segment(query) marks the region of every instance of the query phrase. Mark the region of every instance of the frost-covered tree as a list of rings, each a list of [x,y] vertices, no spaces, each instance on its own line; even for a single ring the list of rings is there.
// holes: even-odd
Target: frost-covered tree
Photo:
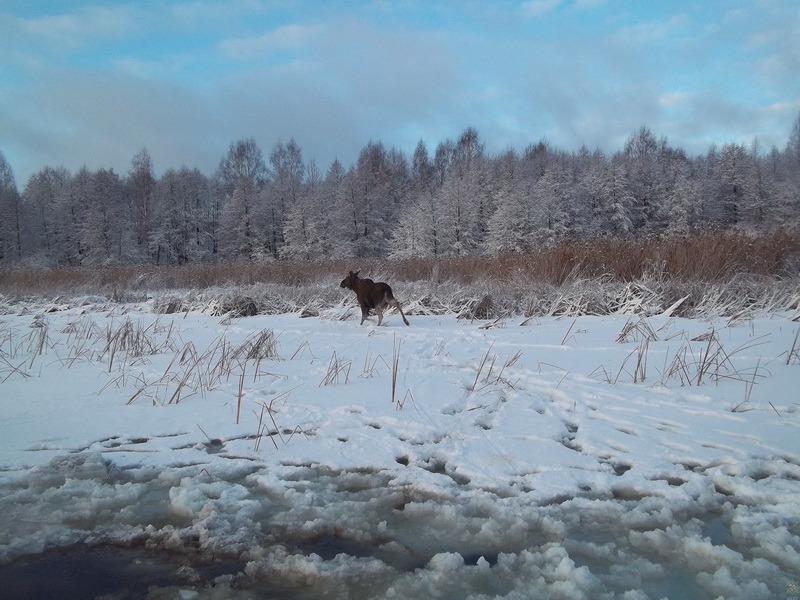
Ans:
[[[323,201],[325,190],[324,181],[314,161],[309,164],[307,180],[302,192],[298,194],[292,206],[288,212],[284,227],[284,236],[285,242],[280,251],[281,257],[291,259],[315,259],[325,256],[330,253],[330,228]]]
[[[716,146],[711,146],[706,154],[694,158],[691,165],[700,195],[699,200],[694,212],[696,223],[699,229],[716,226],[722,219],[722,213],[719,209],[719,204],[717,199],[719,186],[718,179],[718,163],[719,153]]]
[[[184,167],[177,171],[170,169],[160,178],[155,187],[152,213],[158,225],[152,228],[150,235],[150,252],[157,264],[182,264],[205,259],[213,252],[209,223],[211,204],[211,192],[207,179],[198,170]]]
[[[213,216],[213,198],[212,189],[208,178],[196,168],[183,167],[179,172],[185,196],[185,205],[190,213],[184,221],[188,239],[187,254],[187,261],[198,261],[210,258],[213,253],[213,244],[211,224]]]
[[[444,184],[452,166],[455,153],[455,144],[450,140],[446,140],[439,143],[436,148],[433,163],[433,171],[436,185],[440,187]]]
[[[391,218],[402,206],[409,192],[412,188],[410,170],[408,161],[404,153],[392,147],[387,154],[387,169],[388,173],[387,200],[389,204],[385,208],[386,215]]]
[[[746,150],[742,144],[725,144],[722,149],[719,156],[718,167],[719,184],[717,200],[722,212],[723,223],[727,225],[737,225],[741,220],[744,206],[752,203],[751,169],[752,165]]]
[[[434,165],[430,159],[427,148],[423,140],[419,140],[413,155],[411,176],[412,191],[416,191],[426,189],[432,189],[435,173],[435,169]]]
[[[262,185],[266,180],[268,173],[261,150],[253,138],[239,139],[230,145],[228,152],[221,160],[217,172],[218,176],[228,193],[232,193],[235,187],[244,182],[248,182],[256,187]]]
[[[514,150],[508,150],[500,159],[492,181],[491,192],[495,209],[488,221],[486,237],[483,246],[485,253],[492,254],[515,252],[524,252],[530,250],[534,244],[532,212],[533,207],[531,190],[535,184],[534,179],[521,178],[522,167]]]
[[[396,223],[392,230],[389,248],[390,256],[398,258],[438,257],[441,251],[441,211],[434,194],[436,183],[436,167],[430,159],[424,142],[420,140],[415,148],[406,198],[397,216]]]
[[[170,169],[164,173],[155,186],[150,208],[154,214],[157,224],[149,233],[149,252],[156,265],[169,264],[176,264],[180,262],[182,236],[180,231],[181,211],[180,187],[177,171]]]
[[[690,163],[683,150],[671,147],[667,142],[666,138],[662,137],[659,142],[656,160],[656,176],[658,181],[656,202],[646,230],[650,232],[662,232],[668,230],[670,226],[670,218],[667,208],[670,196],[676,185],[679,178],[685,176],[686,172],[691,170]]]
[[[477,130],[473,127],[469,127],[461,133],[454,149],[453,163],[465,172],[470,170],[475,166],[475,162],[483,158],[484,152],[484,145],[480,140]]]
[[[664,210],[667,220],[666,232],[670,234],[685,235],[689,233],[694,229],[696,221],[695,211],[700,201],[700,193],[697,182],[685,174],[680,174],[666,199]]]
[[[548,140],[542,138],[538,143],[528,146],[523,153],[521,166],[525,177],[530,180],[531,185],[544,175],[545,170],[553,158],[552,150]]]
[[[21,198],[17,188],[13,172],[3,153],[0,151],[0,263],[12,264],[22,259],[22,234],[23,220]]]
[[[800,119],[798,115],[785,148],[764,152],[756,145],[727,144],[691,158],[643,126],[628,137],[622,150],[611,158],[583,147],[572,154],[552,148],[546,139],[528,146],[519,154],[514,150],[488,156],[476,129],[468,126],[459,136],[439,142],[432,154],[421,139],[410,158],[377,140],[369,142],[348,171],[336,160],[324,177],[307,165],[295,140],[275,145],[267,165],[253,138],[234,141],[211,179],[188,169],[170,170],[155,183],[150,155],[145,148],[135,155],[120,194],[110,183],[111,201],[100,201],[102,182],[115,179],[108,172],[65,174],[49,168],[42,169],[19,195],[7,164],[0,171],[0,261],[4,264],[85,264],[153,260],[160,263],[243,258],[251,260],[357,256],[434,257],[523,251],[569,237],[580,239],[608,235],[678,234],[710,227],[768,228],[797,222],[800,211]],[[110,248],[102,235],[110,230],[115,241]],[[119,207],[115,197],[121,197],[127,205]],[[105,214],[114,222],[102,223]]]
[[[349,246],[354,256],[379,256],[387,250],[387,243],[397,207],[398,190],[402,189],[403,165],[404,160],[400,160],[395,151],[388,152],[381,143],[369,142],[359,155],[357,163],[346,175],[337,191],[336,208],[344,245]]]
[[[419,194],[405,208],[399,215],[396,224],[391,230],[390,239],[388,249],[390,257],[396,259],[404,259],[421,258],[434,255],[429,243],[425,238],[426,226]]]
[[[663,199],[664,183],[661,179],[657,163],[660,145],[666,145],[665,141],[659,143],[647,126],[642,126],[638,131],[630,136],[626,141],[623,153],[626,166],[626,177],[632,202],[629,213],[632,225],[635,230],[643,230],[647,231],[658,230],[661,224],[657,217],[659,208]]]
[[[776,225],[796,223],[800,220],[800,159],[796,163],[792,157],[790,146],[783,153],[774,146],[764,160],[764,176],[769,182],[768,187],[774,212],[770,216],[771,222]],[[797,128],[798,134],[798,142],[800,145],[800,118],[798,118]],[[793,165],[797,165],[793,173]]]
[[[348,218],[338,210],[341,195],[347,179],[347,173],[338,158],[330,166],[323,180],[319,191],[316,211],[320,216],[320,232],[323,237],[322,244],[322,250],[323,256],[335,257],[352,256],[352,247],[349,241],[347,228]]]
[[[755,138],[749,151],[745,175],[746,181],[745,188],[740,207],[740,215],[741,223],[748,227],[761,228],[771,223],[772,217],[776,212],[775,200],[778,200],[772,187],[774,182],[767,175],[762,160],[759,142]]]
[[[633,232],[634,226],[631,214],[636,200],[630,193],[624,167],[617,161],[612,161],[605,170],[605,179],[603,185],[603,198],[602,205],[606,207],[607,215],[605,230],[609,235],[628,235]]]
[[[148,240],[148,236],[152,225],[152,211],[153,195],[156,181],[154,176],[152,159],[147,149],[143,148],[133,158],[127,182],[130,194],[132,216],[136,238],[136,244],[144,255]]]
[[[69,195],[71,175],[64,167],[55,168],[47,167],[30,177],[23,193],[23,203],[25,207],[27,230],[29,259],[35,264],[43,266],[58,266],[70,264],[70,238],[71,232],[69,211],[70,207]]]
[[[608,166],[605,156],[598,150],[591,154],[584,146],[578,159],[580,165],[575,186],[575,198],[577,219],[580,224],[579,236],[588,238],[599,237],[608,234],[609,221],[607,183],[607,172]]]
[[[129,263],[135,259],[133,231],[125,185],[113,170],[102,169],[92,174],[83,168],[79,174],[79,192],[82,196],[82,219],[79,218],[79,232],[81,251],[81,264],[88,266],[100,266]]]
[[[260,192],[268,176],[267,168],[261,151],[253,138],[249,138],[232,143],[226,156],[221,160],[217,173],[226,195],[220,218],[221,245],[224,257],[255,260],[262,255],[260,240],[262,232],[258,226],[258,213],[257,208]]]
[[[263,233],[262,247],[264,253],[276,258],[284,242],[284,233],[285,221],[299,199],[304,185],[305,169],[300,148],[293,137],[287,144],[277,143],[270,155],[271,176],[260,195],[258,222],[262,223]]]
[[[334,189],[334,221],[339,241],[338,245],[340,256],[360,256],[359,241],[363,236],[364,226],[362,222],[363,212],[361,197],[358,190],[354,169],[350,167],[348,171],[342,173],[340,180]]]
[[[223,207],[221,215],[221,228],[222,240],[221,244],[224,256],[233,259],[239,259],[256,260],[260,255],[259,232],[256,226],[255,212],[258,195],[258,190],[252,182],[242,181],[234,187],[233,191]]]
[[[473,172],[466,172],[458,175],[452,175],[447,178],[443,186],[438,190],[435,200],[441,211],[441,220],[442,226],[440,240],[443,255],[460,256],[474,252],[478,247],[480,243],[479,235],[480,225],[477,220],[478,213],[475,192],[477,184],[477,178]]]
[[[474,254],[480,249],[492,209],[488,181],[488,172],[483,154],[483,145],[479,140],[477,132],[471,127],[463,132],[453,150],[453,156],[448,173],[443,185],[437,189],[435,198],[440,209],[441,237],[442,254],[456,256]]]
[[[789,166],[789,171],[794,180],[800,187],[800,113],[798,113],[789,135],[785,152]]]
[[[297,199],[302,187],[305,174],[305,166],[303,162],[301,149],[293,138],[285,145],[279,141],[270,155],[270,164],[272,172],[271,187],[278,200],[282,212],[288,210]]]
[[[538,244],[552,245],[566,238],[570,231],[572,216],[572,191],[566,170],[560,164],[553,164],[547,168],[544,174],[536,183],[532,192],[532,235]]]

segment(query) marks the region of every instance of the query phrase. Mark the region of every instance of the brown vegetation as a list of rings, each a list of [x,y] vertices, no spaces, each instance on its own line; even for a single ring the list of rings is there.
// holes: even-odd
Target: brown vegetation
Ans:
[[[117,301],[139,299],[145,294],[160,294],[174,290],[202,291],[211,288],[268,285],[287,289],[309,287],[310,291],[337,287],[338,277],[354,266],[373,276],[389,277],[401,284],[413,284],[419,289],[444,283],[494,292],[499,290],[491,284],[556,288],[584,280],[602,284],[626,284],[643,280],[668,282],[682,293],[696,284],[725,283],[746,276],[751,279],[771,278],[777,280],[796,277],[800,272],[800,236],[796,230],[778,229],[759,235],[749,235],[738,232],[713,232],[684,237],[635,239],[605,238],[587,242],[568,242],[531,253],[498,256],[393,261],[380,259],[337,259],[324,261],[247,263],[202,263],[171,267],[135,266],[46,270],[17,269],[0,271],[0,293],[8,299],[29,296],[52,297],[85,294],[103,295]],[[538,309],[532,306],[525,313],[536,313]]]
[[[629,282],[653,275],[680,281],[722,282],[743,274],[775,277],[798,273],[800,265],[800,231],[777,229],[771,232],[755,236],[734,232],[715,232],[682,237],[633,239],[625,238],[605,238],[582,242],[567,242],[531,253],[486,257],[458,258],[446,260],[417,260],[394,263],[392,270],[397,276],[410,281],[425,280],[436,267],[441,280],[454,279],[468,284],[477,279],[512,280],[560,285],[570,278],[606,278],[619,282]]]

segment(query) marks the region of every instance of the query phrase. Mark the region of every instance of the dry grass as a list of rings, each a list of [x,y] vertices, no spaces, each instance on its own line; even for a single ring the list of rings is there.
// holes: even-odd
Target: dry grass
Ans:
[[[730,315],[743,311],[792,309],[800,306],[800,231],[781,229],[755,236],[731,231],[676,238],[623,239],[607,238],[584,242],[572,242],[522,255],[393,261],[380,259],[338,259],[329,261],[195,264],[178,267],[137,266],[47,271],[20,270],[0,271],[0,299],[12,304],[31,297],[52,298],[54,303],[83,295],[110,302],[132,302],[155,298],[153,311],[164,314],[194,310],[233,317],[294,312],[302,316],[347,319],[354,302],[337,285],[347,271],[356,268],[374,279],[389,281],[408,315],[455,313],[462,318],[498,321],[513,315],[536,316],[575,316],[587,314],[672,314],[676,316]]]
[[[605,238],[581,242],[565,242],[557,246],[526,254],[465,258],[440,261],[428,260],[403,261],[394,265],[394,272],[401,278],[413,281],[434,277],[441,281],[453,279],[465,284],[483,279],[534,282],[560,286],[576,278],[590,279],[605,278],[620,282],[630,282],[654,275],[677,281],[725,281],[744,273],[762,276],[778,276],[797,273],[800,254],[800,232],[783,228],[755,236],[737,232],[715,232],[683,237],[662,238],[654,237],[637,240],[625,238]]]
[[[667,339],[680,338],[681,344],[673,354],[667,346],[661,376],[660,385],[667,386],[669,382],[676,382],[682,386],[699,386],[709,383],[716,384],[723,380],[731,380],[745,383],[745,394],[743,402],[732,409],[739,412],[749,400],[754,386],[758,380],[769,375],[758,360],[754,369],[738,369],[732,360],[735,355],[748,351],[765,343],[765,335],[755,338],[743,345],[732,350],[723,347],[718,331],[714,328],[688,340],[684,331]],[[649,345],[651,341],[659,341],[659,336],[646,319],[641,318],[636,321],[632,320],[628,321],[616,339],[617,343],[639,343],[623,361],[615,379],[607,381],[617,384],[624,373],[634,383],[644,382],[647,376]],[[600,369],[596,369],[592,376],[596,376]],[[730,321],[728,326],[734,325]]]
[[[622,238],[605,238],[580,242],[567,241],[555,247],[524,254],[442,259],[417,259],[397,261],[378,259],[339,259],[322,261],[249,263],[206,263],[158,267],[149,265],[94,268],[67,268],[56,270],[17,269],[0,271],[0,288],[6,294],[33,294],[102,293],[118,301],[122,295],[158,289],[200,289],[217,286],[243,286],[267,283],[296,286],[343,277],[350,269],[357,268],[376,275],[387,274],[404,281],[456,281],[462,284],[470,284],[480,281],[517,281],[541,283],[560,286],[575,278],[594,279],[600,277],[621,282],[631,282],[653,274],[677,281],[724,281],[742,274],[777,276],[797,273],[800,257],[800,231],[780,228],[767,233],[748,235],[737,231],[715,232],[683,237],[634,239]]]

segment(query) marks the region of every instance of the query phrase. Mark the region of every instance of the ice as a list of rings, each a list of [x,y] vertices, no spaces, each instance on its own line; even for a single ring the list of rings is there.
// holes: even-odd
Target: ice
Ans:
[[[542,318],[533,324],[509,318],[504,327],[481,328],[482,322],[411,314],[411,328],[390,313],[382,327],[334,318],[303,319],[291,314],[230,319],[199,314],[157,315],[145,304],[116,307],[34,309],[0,317],[0,570],[63,549],[137,548],[185,557],[186,565],[151,591],[151,598],[287,597],[418,598],[777,598],[800,574],[800,459],[798,407],[800,364],[786,360],[798,327],[791,314],[754,315],[748,323],[653,317],[631,329],[629,316]],[[702,362],[709,342],[692,340],[711,330],[726,353],[724,362]],[[227,573],[184,578],[199,560],[228,562]],[[112,346],[120,330],[131,336],[126,346]],[[254,340],[271,340],[271,348],[253,349]]]

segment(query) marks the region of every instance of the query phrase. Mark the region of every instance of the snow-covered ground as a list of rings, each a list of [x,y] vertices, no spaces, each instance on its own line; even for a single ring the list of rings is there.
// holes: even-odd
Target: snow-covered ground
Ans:
[[[231,319],[196,313],[154,315],[150,305],[109,305],[96,298],[79,305],[15,309],[0,320],[0,571],[65,546],[74,553],[131,548],[187,560],[171,582],[151,586],[149,598],[782,598],[796,596],[800,565],[800,324],[788,313],[712,320],[625,316],[464,321],[451,316],[413,316],[408,328],[392,313],[379,328],[335,311],[309,319],[290,314]],[[225,574],[209,575],[200,565],[227,564]]]

